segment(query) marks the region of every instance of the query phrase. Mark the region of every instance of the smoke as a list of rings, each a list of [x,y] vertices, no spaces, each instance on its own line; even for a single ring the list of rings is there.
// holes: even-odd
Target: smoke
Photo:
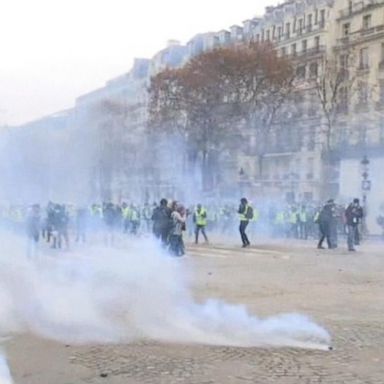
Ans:
[[[6,359],[5,355],[0,351],[0,384],[11,384],[13,383],[8,365]]]
[[[2,335],[24,332],[28,332],[66,343],[86,344],[91,343],[126,343],[145,338],[178,343],[201,343],[214,345],[251,346],[292,346],[308,348],[325,348],[330,342],[328,332],[302,315],[288,314],[262,319],[250,314],[243,305],[231,305],[222,301],[210,299],[201,304],[194,301],[189,285],[191,279],[183,260],[171,258],[163,253],[156,244],[150,241],[130,242],[120,249],[113,248],[93,247],[70,253],[41,255],[34,261],[25,259],[23,243],[16,237],[2,236],[3,249],[0,258],[0,330]]]

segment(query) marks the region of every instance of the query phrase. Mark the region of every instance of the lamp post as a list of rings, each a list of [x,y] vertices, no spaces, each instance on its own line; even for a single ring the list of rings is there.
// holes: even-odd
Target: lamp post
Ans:
[[[368,193],[371,189],[371,181],[369,178],[369,166],[370,162],[366,154],[364,156],[360,163],[361,163],[361,171],[362,181],[361,185],[362,193],[362,204],[364,212],[363,221],[362,219],[363,233],[367,233],[366,219],[367,213],[367,197]]]

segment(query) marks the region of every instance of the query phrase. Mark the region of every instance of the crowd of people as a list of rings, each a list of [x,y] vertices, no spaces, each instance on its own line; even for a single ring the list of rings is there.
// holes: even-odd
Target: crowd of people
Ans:
[[[16,230],[24,230],[25,226],[30,244],[37,244],[42,237],[53,248],[69,248],[70,238],[77,242],[87,242],[90,234],[103,233],[104,240],[107,245],[113,245],[116,233],[126,234],[130,236],[140,236],[152,233],[173,256],[181,256],[185,254],[183,235],[191,239],[198,245],[201,234],[206,244],[209,242],[207,233],[227,235],[236,233],[237,225],[243,248],[249,247],[251,243],[249,237],[253,238],[257,235],[271,236],[275,238],[312,239],[319,239],[317,246],[322,249],[325,240],[329,249],[336,248],[340,234],[346,235],[348,250],[353,251],[360,240],[360,228],[363,216],[363,210],[356,198],[346,208],[329,199],[324,205],[304,204],[252,204],[245,198],[241,198],[239,206],[233,203],[220,204],[208,203],[204,206],[200,204],[188,207],[176,201],[168,201],[164,198],[158,203],[138,205],[125,203],[117,204],[110,202],[99,204],[93,204],[89,207],[60,204],[49,202],[45,208],[35,204],[30,207],[14,206],[0,209],[1,223]]]

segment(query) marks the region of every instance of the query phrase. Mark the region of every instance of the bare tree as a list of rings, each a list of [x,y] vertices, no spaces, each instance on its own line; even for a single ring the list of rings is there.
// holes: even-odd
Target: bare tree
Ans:
[[[218,153],[243,137],[240,128],[245,126],[257,132],[257,139],[262,149],[263,136],[272,124],[275,114],[282,104],[293,83],[292,67],[287,59],[278,57],[272,45],[249,43],[240,45],[216,49],[202,54],[194,58],[183,67],[175,70],[167,70],[159,74],[152,79],[150,90],[150,113],[152,126],[163,127],[180,132],[184,135],[195,157],[200,156],[202,160],[202,171],[204,183],[207,187],[211,187],[212,168],[217,162]]]
[[[356,81],[356,69],[354,68],[353,57],[350,52],[341,56],[339,63],[335,57],[324,57],[321,68],[321,71],[315,81],[315,87],[319,100],[322,112],[325,119],[325,126],[323,130],[324,138],[323,149],[326,154],[332,149],[332,141],[340,114],[343,110],[347,109],[351,99],[353,91],[355,90],[354,86]]]

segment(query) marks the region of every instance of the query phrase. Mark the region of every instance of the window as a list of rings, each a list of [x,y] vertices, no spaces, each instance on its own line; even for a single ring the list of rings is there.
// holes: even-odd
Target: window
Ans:
[[[306,69],[305,65],[301,65],[303,66],[299,66],[296,71],[296,74],[299,79],[305,79],[306,75]]]
[[[265,39],[265,33],[264,29],[262,29],[261,34],[261,41],[263,42]]]
[[[270,30],[267,30],[266,35],[266,40],[269,41],[270,41]]]
[[[295,16],[293,23],[293,33],[295,33],[297,28],[297,20]]]
[[[256,37],[256,41],[259,42],[260,42],[260,34],[257,34]]]
[[[282,35],[282,27],[280,27],[282,26],[278,27],[278,39],[280,42]]]
[[[320,37],[318,36],[316,36],[314,40],[314,46],[317,53],[320,49]]]
[[[272,39],[275,40],[276,38],[276,28],[275,24],[272,28]]]
[[[379,85],[379,101],[382,106],[384,103],[384,80],[380,80]]]
[[[318,64],[316,63],[311,63],[310,66],[310,77],[313,78],[317,78],[318,76]]]
[[[314,158],[308,158],[307,161],[308,168],[307,169],[307,180],[311,180],[313,179],[314,169]]]
[[[381,62],[384,62],[384,43],[381,43]]]
[[[296,56],[297,52],[297,49],[296,44],[292,44],[291,47],[291,54],[294,56]]]
[[[312,29],[312,14],[309,14],[307,18],[307,30],[309,33]]]
[[[290,37],[290,23],[286,23],[286,38],[289,39]]]
[[[340,94],[339,98],[338,111],[342,113],[344,113],[348,112],[348,101],[349,103],[348,94],[348,89],[347,87],[343,87],[341,88],[340,89]]]
[[[304,54],[307,50],[307,40],[303,40],[302,43],[302,51]]]
[[[348,55],[346,54],[342,54],[344,55],[340,55],[340,67],[346,69],[348,68]]]
[[[362,105],[366,105],[368,102],[368,88],[366,83],[361,81],[358,87],[358,92],[359,104]]]
[[[353,10],[353,1],[351,0],[349,0],[348,4],[348,8],[349,14],[352,14]]]
[[[320,26],[322,29],[325,25],[325,10],[321,10],[320,13]]]
[[[299,19],[299,27],[298,34],[301,35],[303,31],[303,19]]]
[[[350,23],[345,23],[342,28],[343,28],[342,34],[344,38],[345,37],[348,36],[350,33]]]
[[[363,29],[367,29],[371,28],[371,25],[372,19],[371,15],[365,15],[363,18]]]
[[[369,58],[368,49],[367,47],[365,48],[360,49],[360,62],[359,69],[368,69],[369,67]]]
[[[317,8],[315,11],[315,17],[314,24],[317,25],[318,23],[318,21],[319,13]]]
[[[281,48],[281,55],[284,56],[286,55],[286,47],[282,47],[284,48]]]

